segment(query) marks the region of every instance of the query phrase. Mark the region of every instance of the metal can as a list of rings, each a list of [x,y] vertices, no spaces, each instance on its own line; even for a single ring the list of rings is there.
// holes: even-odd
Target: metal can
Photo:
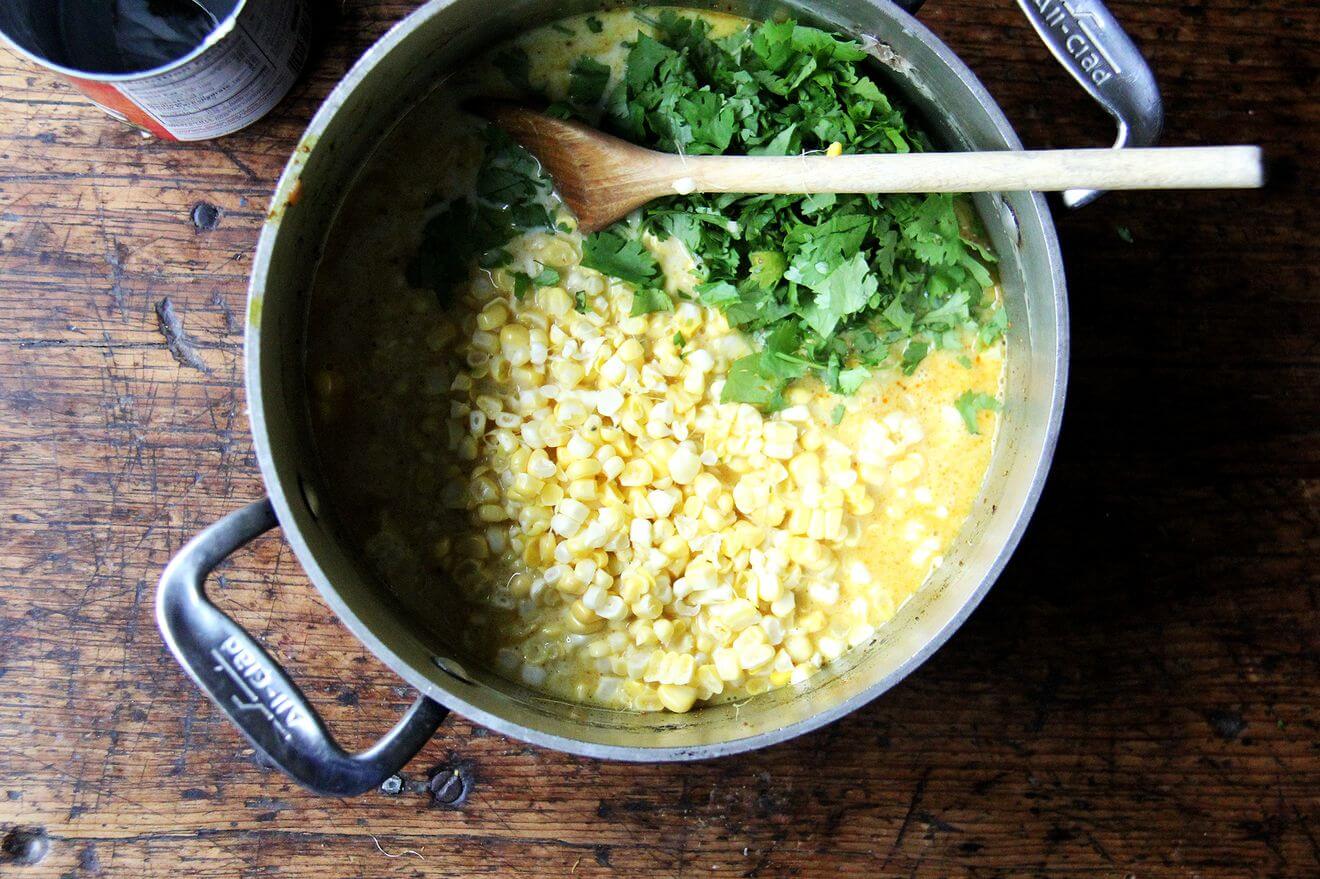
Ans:
[[[66,78],[107,114],[164,140],[195,141],[219,137],[246,127],[268,113],[288,93],[308,56],[310,19],[305,0],[4,0],[0,5],[0,35],[18,53]]]

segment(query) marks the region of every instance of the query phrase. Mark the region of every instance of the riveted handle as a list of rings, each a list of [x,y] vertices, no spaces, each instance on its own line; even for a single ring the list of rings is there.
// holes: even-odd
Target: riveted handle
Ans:
[[[191,677],[228,717],[253,746],[298,783],[317,793],[347,797],[373,789],[404,766],[427,742],[448,713],[446,707],[420,695],[397,724],[374,746],[360,754],[348,754],[337,744],[305,696],[269,654],[249,634],[210,601],[203,590],[207,575],[226,557],[278,523],[270,502],[264,499],[226,516],[193,538],[169,563],[159,583],[156,608],[157,623],[169,648]]]

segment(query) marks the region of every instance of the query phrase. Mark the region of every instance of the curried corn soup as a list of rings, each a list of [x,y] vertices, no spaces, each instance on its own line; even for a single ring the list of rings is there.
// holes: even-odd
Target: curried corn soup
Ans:
[[[308,365],[316,436],[334,513],[400,599],[463,652],[552,697],[613,708],[677,712],[806,682],[827,663],[868,643],[938,566],[977,497],[991,454],[1005,354],[1002,308],[967,206],[946,197],[675,196],[593,236],[581,235],[531,157],[457,108],[468,97],[539,95],[558,113],[575,115],[649,146],[691,153],[916,150],[926,144],[865,73],[864,53],[851,43],[790,23],[758,25],[731,16],[646,9],[577,17],[522,35],[437,91],[388,136],[363,172],[334,228],[314,289]]]

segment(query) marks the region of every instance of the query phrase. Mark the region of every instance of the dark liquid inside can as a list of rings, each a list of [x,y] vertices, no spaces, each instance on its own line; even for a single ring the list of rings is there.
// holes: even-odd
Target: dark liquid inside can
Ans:
[[[123,74],[149,71],[169,64],[187,55],[199,46],[238,5],[238,0],[53,0],[54,11],[28,23],[43,55],[56,64],[83,72],[105,74]]]

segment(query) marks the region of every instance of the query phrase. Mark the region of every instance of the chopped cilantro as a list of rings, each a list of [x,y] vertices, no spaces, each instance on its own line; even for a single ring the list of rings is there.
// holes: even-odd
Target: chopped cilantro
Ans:
[[[592,14],[586,18],[585,21],[588,30],[593,33],[601,33],[603,30],[603,24],[601,20]]]
[[[664,290],[654,287],[640,286],[634,292],[630,315],[634,317],[657,312],[667,312],[673,310],[673,303],[669,296]]]
[[[540,287],[553,285],[559,283],[561,277],[560,272],[553,268],[547,267],[543,267],[541,272],[532,280],[535,285]]]
[[[930,346],[927,341],[915,339],[909,341],[902,354],[901,367],[904,375],[912,375],[920,364],[929,353]]]
[[[520,272],[513,273],[514,281],[514,291],[515,298],[519,301],[524,300],[533,287],[533,279],[527,274]]]
[[[599,103],[605,92],[609,82],[611,71],[609,66],[585,56],[578,59],[573,65],[570,73],[569,96],[577,104],[589,107],[593,107]]]
[[[840,424],[846,412],[846,406],[842,403],[838,403],[833,409],[831,413],[831,420],[834,425]]]
[[[496,128],[486,128],[483,157],[475,180],[475,199],[457,198],[438,205],[423,231],[421,244],[407,270],[407,279],[412,286],[432,289],[444,297],[455,280],[465,276],[476,262],[485,268],[493,268],[507,263],[510,255],[502,248],[515,236],[527,230],[552,227],[553,220],[547,206],[552,186],[533,157]]]
[[[681,332],[676,332],[672,338],[673,342],[677,348],[681,349],[685,346],[687,341]]]
[[[735,193],[675,195],[656,200],[631,218],[585,238],[582,264],[634,287],[633,315],[673,308],[656,260],[640,241],[643,232],[680,241],[694,258],[698,280],[693,294],[701,303],[722,310],[728,322],[752,339],[756,352],[733,363],[721,398],[772,410],[783,407],[789,383],[812,375],[838,394],[853,394],[879,370],[896,369],[911,375],[932,350],[964,351],[970,338],[984,347],[996,343],[1007,329],[1007,317],[991,296],[993,254],[976,239],[974,215],[954,195],[788,195]],[[760,23],[715,40],[703,19],[666,10],[640,18],[652,27],[629,43],[617,78],[606,64],[584,56],[572,65],[566,102],[553,103],[551,112],[564,118],[577,117],[641,146],[682,154],[777,155],[822,152],[837,142],[850,154],[919,152],[930,148],[925,138],[875,83],[867,54],[858,43],[791,21]],[[524,228],[550,223],[538,199],[526,217],[518,213],[530,174],[505,172],[478,189],[480,198],[506,206],[508,223]],[[524,51],[504,51],[496,62],[515,85],[525,83],[529,65]],[[462,215],[430,237],[463,228]],[[503,245],[495,234],[477,253]],[[599,34],[604,26],[587,17],[587,29]]]
[[[854,394],[871,375],[870,371],[864,367],[854,367],[840,371],[838,384],[841,392],[846,395]]]
[[[583,265],[637,286],[645,286],[654,280],[659,273],[658,263],[637,239],[627,238],[619,232],[607,230],[589,235],[584,244]]]
[[[587,300],[587,296],[585,291],[578,291],[574,293],[575,309],[580,313],[585,314],[592,310]]]
[[[968,390],[955,401],[955,406],[965,423],[970,434],[977,435],[981,433],[978,418],[981,411],[999,411],[1002,407],[1000,402],[993,396],[985,393]]]
[[[789,381],[813,374],[838,393],[853,393],[880,365],[898,366],[909,374],[936,348],[961,348],[968,332],[990,345],[1003,333],[1003,316],[986,295],[993,255],[963,231],[955,198],[949,195],[693,195],[665,197],[643,208],[640,223],[620,223],[588,239],[586,264],[640,287],[653,286],[659,269],[637,241],[641,230],[680,239],[695,258],[702,282],[695,289],[701,303],[722,309],[730,322],[766,349],[737,363],[725,386],[723,399],[776,408]],[[706,21],[665,10],[629,46],[620,80],[606,87],[600,103],[574,99],[592,123],[640,145],[678,153],[787,155],[824,150],[837,141],[850,153],[905,152],[928,149],[926,141],[868,75],[860,45],[790,21],[754,25],[723,38],[711,39]],[[589,99],[594,93],[584,78],[576,90]]]
[[[988,347],[996,343],[1006,333],[1008,326],[1007,314],[1002,306],[996,306],[982,322],[978,335],[979,341],[983,347]]]

